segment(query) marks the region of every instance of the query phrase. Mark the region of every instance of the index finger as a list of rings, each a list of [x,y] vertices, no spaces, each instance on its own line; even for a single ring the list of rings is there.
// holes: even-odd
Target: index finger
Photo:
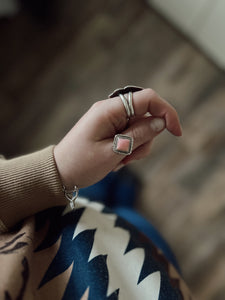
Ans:
[[[166,100],[162,99],[154,90],[150,89],[144,89],[133,93],[133,104],[135,116],[139,117],[144,115],[149,112],[152,116],[164,118],[166,123],[166,127],[168,131],[177,136],[182,136],[182,131],[178,115],[176,111],[173,106],[169,104]],[[119,115],[123,114],[123,117],[127,115],[120,97],[116,98],[112,98],[118,103],[115,103],[114,109],[118,110],[117,113]]]
[[[177,136],[181,136],[182,135],[182,131],[178,115],[174,107],[171,105],[165,100],[160,97],[154,90],[150,89],[144,89],[144,90],[137,92],[133,94],[133,103],[135,114],[136,116],[140,116],[146,114],[148,111],[152,116],[157,117],[161,117],[165,119],[166,123],[166,128],[173,134]]]

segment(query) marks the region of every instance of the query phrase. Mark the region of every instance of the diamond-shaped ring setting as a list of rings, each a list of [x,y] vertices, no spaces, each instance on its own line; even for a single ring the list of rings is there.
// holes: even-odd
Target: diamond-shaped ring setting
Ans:
[[[132,137],[120,134],[116,134],[118,135],[115,135],[113,143],[113,151],[118,154],[126,155],[130,155],[132,153],[133,145],[133,139]]]

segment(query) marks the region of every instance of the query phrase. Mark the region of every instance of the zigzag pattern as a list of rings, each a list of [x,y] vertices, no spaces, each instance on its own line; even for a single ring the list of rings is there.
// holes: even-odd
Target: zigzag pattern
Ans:
[[[141,297],[143,299],[183,299],[182,295],[179,288],[179,282],[171,280],[168,276],[168,263],[144,235],[140,234],[135,227],[113,214],[105,211],[104,206],[100,204],[90,203],[86,200],[79,200],[76,204],[76,210],[72,212],[68,210],[63,212],[62,208],[57,210],[53,210],[51,218],[55,221],[50,224],[48,232],[44,240],[35,251],[39,251],[49,247],[61,237],[61,243],[57,253],[41,281],[39,287],[40,288],[55,277],[62,273],[72,265],[72,272],[62,300],[73,299],[81,299],[84,294],[88,291],[88,299],[137,299]],[[118,238],[120,242],[117,245]]]

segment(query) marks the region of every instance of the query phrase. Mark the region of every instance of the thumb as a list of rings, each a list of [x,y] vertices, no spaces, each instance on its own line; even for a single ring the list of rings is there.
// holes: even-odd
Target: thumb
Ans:
[[[165,121],[163,118],[155,118],[151,116],[152,117],[143,118],[140,120],[134,123],[123,132],[120,134],[128,136],[133,138],[133,147],[132,152],[130,155],[118,157],[120,160],[117,166],[114,170],[123,165],[128,163],[128,162],[146,157],[149,153],[150,151],[150,147],[155,136],[156,136],[165,129],[166,126]],[[119,149],[122,150],[124,149]]]
[[[133,152],[141,146],[152,141],[154,137],[164,130],[166,126],[165,120],[162,118],[155,118],[151,116],[150,117],[144,118],[137,122],[136,122],[126,129],[122,134],[127,135],[133,138]]]

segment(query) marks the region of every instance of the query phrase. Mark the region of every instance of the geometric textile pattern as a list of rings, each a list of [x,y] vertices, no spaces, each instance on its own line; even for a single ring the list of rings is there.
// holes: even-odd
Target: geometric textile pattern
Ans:
[[[49,224],[48,230],[40,244],[36,247],[35,252],[43,251],[60,241],[59,247],[54,257],[48,266],[41,281],[38,285],[38,289],[41,289],[52,280],[70,268],[71,272],[63,296],[62,300],[79,299],[127,299],[131,300],[142,299],[158,299],[162,300],[189,299],[191,298],[182,292],[182,281],[171,266],[160,252],[155,247],[148,238],[141,233],[132,225],[105,208],[102,204],[95,202],[91,202],[83,198],[76,199],[76,206],[75,210],[70,210],[68,206],[64,209],[60,207],[49,210],[45,215],[41,214],[37,215],[36,222],[36,231],[40,230],[41,226],[48,220]],[[172,278],[169,274],[174,273]]]

